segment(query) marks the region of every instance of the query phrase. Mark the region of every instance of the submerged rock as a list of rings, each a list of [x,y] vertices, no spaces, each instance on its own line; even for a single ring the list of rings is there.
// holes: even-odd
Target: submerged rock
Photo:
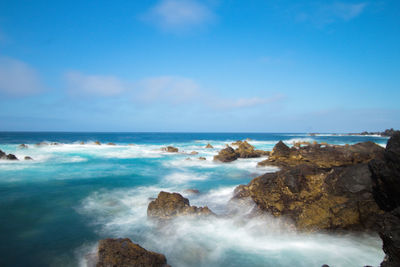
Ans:
[[[317,167],[326,168],[349,165],[368,162],[373,159],[382,157],[384,149],[380,146],[372,142],[364,142],[353,145],[341,146],[321,146],[321,144],[312,144],[307,146],[290,148],[281,141],[279,141],[273,149],[268,159],[258,163],[259,166],[263,166],[272,165],[281,167],[286,166],[295,166],[301,164],[313,165]]]
[[[198,194],[201,192],[199,190],[195,189],[186,189],[185,192],[191,194]]]
[[[29,156],[25,156],[24,159],[25,160],[32,160],[34,159]]]
[[[99,141],[95,141],[94,144],[99,145],[101,145],[101,142]]]
[[[167,263],[166,257],[162,254],[146,250],[139,245],[134,243],[128,238],[120,239],[104,239],[99,241],[98,250],[98,259],[96,267],[129,267],[133,266],[150,267],[170,267]]]
[[[161,191],[158,196],[155,200],[149,203],[147,211],[148,218],[165,219],[172,219],[173,217],[185,215],[197,216],[201,215],[203,216],[216,215],[207,207],[202,207],[190,206],[189,200],[178,193],[172,193]]]
[[[50,145],[46,142],[40,142],[35,144],[37,145],[35,146],[45,146]]]
[[[107,145],[114,146],[117,144],[110,142],[108,143],[107,144]]]
[[[179,151],[178,148],[172,146],[168,146],[162,149],[162,150],[166,152],[175,153]]]
[[[21,144],[17,147],[19,148],[22,149],[26,149],[29,147],[25,144]]]
[[[204,157],[200,157],[197,159],[204,161],[207,159]]]

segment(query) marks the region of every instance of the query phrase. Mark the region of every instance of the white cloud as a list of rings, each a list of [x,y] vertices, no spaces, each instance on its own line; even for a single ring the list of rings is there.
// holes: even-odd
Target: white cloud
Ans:
[[[90,94],[94,96],[113,96],[117,95],[121,93],[126,89],[124,84],[121,80],[116,77],[112,76],[94,75],[85,75],[76,71],[72,71],[65,74],[65,77],[68,83],[70,92],[77,94]]]
[[[15,59],[3,57],[0,57],[0,92],[7,95],[16,96],[22,96],[31,95],[37,93],[43,89],[43,87],[40,81],[39,76],[35,69],[30,66],[24,62]]]
[[[200,95],[200,86],[196,82],[191,79],[181,77],[171,76],[159,76],[145,79],[139,82],[136,89],[138,90],[138,99],[142,101],[148,102],[161,101],[166,101],[174,103],[181,103],[189,101]]]
[[[152,23],[159,27],[163,28],[165,30],[171,30],[173,31],[186,29],[190,27],[202,25],[208,22],[212,21],[215,16],[209,6],[204,4],[205,1],[202,2],[194,0],[161,0],[146,14],[144,15],[143,19]]]

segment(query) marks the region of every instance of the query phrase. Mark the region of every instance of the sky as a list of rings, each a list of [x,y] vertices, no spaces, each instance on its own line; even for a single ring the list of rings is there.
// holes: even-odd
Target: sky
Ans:
[[[168,132],[344,132],[379,131],[389,128],[400,129],[400,0],[321,1],[267,0],[201,0],[85,1],[41,1],[1,0],[0,5],[0,131],[47,131]]]

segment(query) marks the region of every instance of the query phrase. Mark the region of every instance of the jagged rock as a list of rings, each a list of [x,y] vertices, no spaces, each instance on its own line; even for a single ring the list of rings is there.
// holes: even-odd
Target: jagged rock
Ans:
[[[381,263],[381,267],[396,267],[400,266],[400,206],[391,212],[384,215],[382,220],[380,224],[381,228],[379,234],[383,242],[383,249],[386,254],[384,261]]]
[[[22,149],[26,149],[29,147],[25,144],[21,144],[17,147],[19,148]]]
[[[110,142],[108,143],[107,144],[107,145],[114,146],[117,144]]]
[[[389,267],[400,266],[400,132],[395,132],[389,140],[386,147],[383,158],[378,158],[373,160],[369,163],[369,167],[372,174],[373,183],[373,192],[376,202],[382,210],[388,211],[381,219],[379,234],[383,242],[383,249],[386,254],[384,261],[381,264],[382,267]]]
[[[250,145],[247,141],[237,141],[231,144],[237,146],[239,146],[235,149],[234,149],[228,145],[227,146],[226,148],[221,150],[215,157],[214,155],[214,160],[217,160],[223,162],[230,162],[235,160],[238,158],[254,158],[269,155],[269,151],[257,150],[253,147],[255,146]]]
[[[0,151],[0,159],[7,160],[18,160],[18,158],[14,155],[13,154],[9,154],[7,155],[6,153],[1,150]]]
[[[200,157],[197,159],[205,161],[207,159],[204,157]]]
[[[202,207],[190,206],[189,200],[178,193],[173,193],[165,192],[161,191],[158,196],[155,200],[149,203],[147,211],[148,218],[165,219],[172,219],[173,217],[185,215],[205,215],[207,216],[215,214],[207,207]]]
[[[205,148],[215,148],[209,143],[208,143]]]
[[[24,159],[25,160],[32,160],[34,159],[29,156],[25,156]]]
[[[227,147],[223,149],[215,156],[214,155],[214,160],[220,161],[223,162],[230,162],[236,160],[238,157],[237,153],[235,151],[232,147],[228,146]]]
[[[99,141],[95,141],[94,144],[99,145],[101,145],[101,142]]]
[[[376,159],[370,162],[369,166],[375,183],[374,188],[374,195],[376,200],[378,204],[382,209],[386,211],[390,211],[399,206],[400,206],[400,133],[396,133],[398,134],[394,134],[388,142],[384,153],[384,157]]]
[[[189,155],[197,155],[199,153],[195,151],[193,151],[189,153],[191,154]]]
[[[179,151],[178,148],[172,147],[174,146],[168,146],[162,149],[162,150],[166,152],[175,153]]]
[[[258,163],[259,166],[263,166],[270,165],[282,167],[285,166],[295,166],[299,164],[308,164],[323,168],[328,168],[336,166],[340,166],[351,165],[359,163],[368,162],[372,159],[383,157],[383,153],[384,149],[380,146],[372,142],[364,142],[353,145],[337,146],[322,146],[319,144],[314,144],[298,148],[294,147],[290,148],[280,141],[275,146],[271,153],[269,158]]]
[[[99,241],[98,250],[98,261],[95,267],[130,267],[134,266],[147,267],[170,267],[167,263],[166,257],[162,254],[161,254],[146,250],[139,245],[134,243],[128,238],[120,239],[104,239]]]
[[[239,141],[238,145],[238,147],[235,151],[238,155],[239,158],[254,158],[269,154],[268,152],[261,150],[255,150],[255,147],[251,145],[246,141]]]
[[[236,188],[234,198],[238,199],[249,197],[256,203],[258,209],[276,216],[283,216],[293,221],[300,230],[319,230],[323,229],[330,230],[340,229],[353,230],[376,229],[376,220],[382,212],[376,204],[372,194],[372,185],[371,174],[367,164],[358,164],[344,167],[320,168],[305,164],[292,167],[286,167],[275,173],[268,173],[254,179],[246,186],[242,185]]]

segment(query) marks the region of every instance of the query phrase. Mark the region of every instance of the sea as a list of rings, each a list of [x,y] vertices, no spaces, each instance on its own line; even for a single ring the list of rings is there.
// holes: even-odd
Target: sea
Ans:
[[[230,163],[219,163],[212,160],[218,151],[234,141],[248,139],[257,149],[270,150],[280,139],[290,146],[299,141],[314,141],[340,145],[371,141],[385,147],[388,138],[376,136],[355,136],[332,134],[320,134],[313,136],[303,133],[94,133],[72,132],[0,132],[0,150],[14,154],[21,160],[15,161],[0,160],[0,266],[89,266],[91,255],[95,253],[98,240],[105,238],[128,238],[149,250],[164,254],[171,266],[320,266],[324,264],[331,266],[378,266],[384,257],[381,240],[377,234],[299,233],[284,220],[267,215],[254,218],[242,215],[250,212],[253,207],[253,203],[244,203],[234,211],[231,200],[235,186],[249,183],[252,179],[265,173],[278,171],[276,167],[257,167],[257,163],[264,158],[240,159]],[[177,192],[188,198],[191,205],[207,206],[221,217],[215,218],[201,218],[181,217],[162,227],[147,218],[147,205],[160,191]],[[168,153],[161,150],[168,145],[179,148],[179,153]],[[196,195],[187,189],[195,189],[200,192]],[[24,160],[24,156],[30,156],[34,160]],[[19,144],[26,144],[28,148],[20,148]],[[204,148],[209,143],[213,148]],[[37,145],[40,141],[48,144]],[[190,155],[195,150],[198,155]]]

